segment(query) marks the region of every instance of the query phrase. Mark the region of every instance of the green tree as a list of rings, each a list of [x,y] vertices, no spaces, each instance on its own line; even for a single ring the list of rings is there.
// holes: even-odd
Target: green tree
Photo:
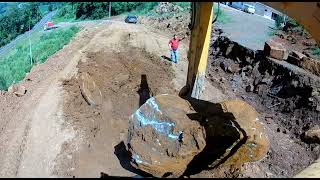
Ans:
[[[53,5],[51,3],[48,7],[48,11],[50,11],[50,13],[53,9]]]

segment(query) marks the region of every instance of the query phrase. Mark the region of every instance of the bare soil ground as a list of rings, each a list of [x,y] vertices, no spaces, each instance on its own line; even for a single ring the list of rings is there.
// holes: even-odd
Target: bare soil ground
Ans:
[[[21,83],[27,88],[27,93],[21,97],[8,93],[0,94],[0,122],[1,126],[0,137],[0,177],[98,177],[103,173],[113,176],[133,176],[137,174],[143,174],[130,166],[128,162],[122,141],[126,136],[129,116],[146,100],[144,92],[149,92],[150,97],[159,94],[176,94],[185,84],[187,72],[187,63],[188,40],[182,43],[180,51],[181,57],[179,64],[173,64],[167,60],[169,56],[168,43],[175,29],[163,33],[163,27],[127,24],[115,20],[111,22],[98,24],[94,23],[84,24],[84,29],[76,36],[72,42],[47,60],[46,63],[36,66],[32,70]],[[217,102],[227,99],[241,98],[255,107],[260,114],[260,119],[264,122],[271,144],[271,148],[266,157],[259,162],[247,163],[240,167],[210,169],[204,170],[197,174],[189,175],[193,177],[290,177],[314,161],[319,151],[319,146],[306,144],[294,134],[300,130],[300,123],[310,122],[315,123],[320,121],[296,121],[295,117],[277,111],[278,106],[269,109],[270,98],[264,104],[263,97],[251,92],[246,92],[244,84],[235,83],[237,77],[223,71],[220,66],[220,61],[235,65],[234,60],[217,55],[215,50],[211,48],[210,53],[206,86],[202,99],[213,102]],[[102,92],[103,102],[101,106],[91,107],[84,99],[80,90],[80,76],[88,72]],[[302,114],[298,112],[299,118]],[[213,38],[212,43],[217,39]]]
[[[20,84],[26,86],[27,92],[23,97],[17,97],[9,93],[5,93],[0,96],[1,109],[0,160],[1,167],[0,176],[6,177],[99,177],[101,172],[115,176],[134,176],[137,171],[131,168],[126,161],[122,141],[125,135],[129,117],[145,99],[141,95],[141,78],[145,75],[150,92],[150,96],[162,93],[167,94],[176,94],[184,86],[187,70],[186,50],[187,43],[181,43],[181,61],[176,65],[168,61],[169,53],[167,45],[171,36],[141,25],[126,24],[121,22],[112,22],[87,26],[78,34],[72,42],[50,58],[43,64],[36,66]],[[86,72],[91,75],[103,94],[103,105],[96,107],[89,106],[81,95],[78,78],[80,74]]]

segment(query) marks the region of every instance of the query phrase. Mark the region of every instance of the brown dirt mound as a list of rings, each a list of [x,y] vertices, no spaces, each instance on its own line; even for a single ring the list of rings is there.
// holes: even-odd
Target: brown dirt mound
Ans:
[[[87,58],[86,62],[80,62],[78,66],[78,75],[70,80],[64,82],[64,88],[69,95],[64,107],[64,112],[67,122],[73,124],[76,129],[81,129],[83,133],[87,137],[83,137],[86,143],[80,152],[76,162],[66,162],[65,165],[75,164],[79,165],[78,170],[68,175],[82,176],[85,171],[81,173],[81,162],[87,162],[93,166],[97,163],[92,161],[105,161],[105,163],[111,163],[107,156],[113,156],[113,153],[106,156],[100,153],[102,149],[101,144],[105,144],[110,141],[109,146],[114,146],[116,151],[120,146],[120,139],[127,130],[128,122],[128,118],[145,100],[151,96],[164,93],[174,94],[175,92],[171,83],[173,76],[169,63],[161,61],[160,57],[157,57],[148,53],[142,49],[129,47],[120,52],[104,51],[93,52],[87,53]],[[100,89],[103,101],[102,105],[93,107],[87,104],[81,93],[80,87],[81,83],[80,76],[85,73],[88,73]],[[74,145],[71,144],[65,144],[66,151]],[[95,157],[92,159],[92,152],[95,152]],[[122,152],[113,152],[117,154]]]

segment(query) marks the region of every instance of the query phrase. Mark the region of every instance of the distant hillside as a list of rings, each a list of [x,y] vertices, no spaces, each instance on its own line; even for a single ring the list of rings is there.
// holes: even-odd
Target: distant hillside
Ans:
[[[19,4],[16,2],[0,2],[0,14],[2,14],[6,12],[10,7],[16,6]]]

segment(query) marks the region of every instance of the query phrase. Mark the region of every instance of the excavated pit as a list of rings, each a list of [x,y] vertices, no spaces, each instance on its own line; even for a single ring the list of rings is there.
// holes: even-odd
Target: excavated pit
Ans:
[[[230,40],[226,37],[219,36],[218,38],[212,41],[209,53],[208,71],[207,76],[213,85],[220,88],[230,99],[237,98],[242,99],[249,103],[260,113],[260,117],[267,126],[267,133],[270,138],[271,148],[265,159],[258,163],[264,177],[291,177],[312,163],[319,155],[319,144],[305,140],[304,136],[304,132],[320,123],[320,98],[319,94],[320,90],[320,78],[308,71],[284,61],[273,59],[265,56],[263,51],[254,51]],[[237,175],[233,174],[232,176],[241,177],[251,176],[241,172]]]

